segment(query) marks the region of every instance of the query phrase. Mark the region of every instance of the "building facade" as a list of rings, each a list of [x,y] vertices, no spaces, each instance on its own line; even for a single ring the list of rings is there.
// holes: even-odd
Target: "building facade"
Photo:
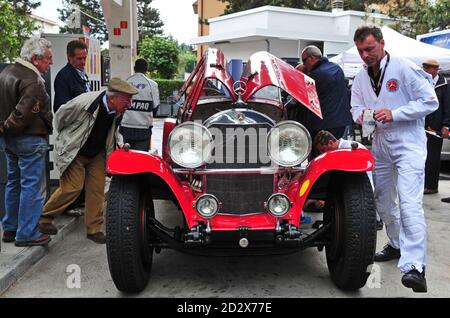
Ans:
[[[217,17],[223,15],[227,2],[223,2],[220,0],[198,0],[193,3],[193,7],[194,13],[198,15],[198,37],[209,36],[209,19]],[[208,45],[198,45],[197,50],[197,59],[199,60],[208,47]]]
[[[303,48],[309,45],[316,45],[329,57],[336,55],[348,49],[354,45],[353,40],[354,31],[361,25],[368,23],[380,25],[392,25],[395,20],[383,14],[352,11],[344,11],[338,8],[331,12],[327,12],[271,6],[265,6],[257,8],[209,19],[209,34],[201,36],[192,40],[190,44],[207,45],[222,50],[228,60],[233,59],[247,60],[252,53],[259,51],[267,51],[278,57],[292,60],[298,58]]]
[[[34,20],[35,25],[39,28],[36,30],[36,34],[47,33],[59,33],[60,27],[57,22],[51,20],[34,14],[29,15],[33,21]]]

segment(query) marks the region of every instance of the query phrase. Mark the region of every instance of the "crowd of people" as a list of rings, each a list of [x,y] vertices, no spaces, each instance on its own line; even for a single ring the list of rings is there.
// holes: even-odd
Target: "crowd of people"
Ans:
[[[0,113],[0,151],[6,152],[8,180],[5,193],[6,213],[2,221],[4,242],[14,242],[18,246],[45,245],[58,230],[52,220],[65,211],[84,193],[86,237],[97,243],[104,244],[107,239],[102,231],[105,178],[105,160],[117,144],[129,143],[133,148],[146,151],[150,149],[153,117],[159,104],[158,85],[146,76],[148,65],[142,58],[136,61],[135,74],[126,80],[113,77],[105,91],[92,92],[85,70],[87,47],[82,41],[71,41],[67,47],[68,64],[58,72],[55,81],[54,120],[42,76],[52,64],[51,43],[41,38],[32,38],[26,42],[16,63],[7,67],[0,75],[1,104]],[[439,62],[434,59],[424,60],[422,69],[409,61],[389,54],[384,48],[385,44],[381,30],[374,26],[362,26],[354,33],[354,42],[365,65],[354,79],[350,89],[341,68],[328,60],[316,46],[307,46],[301,53],[302,64],[296,68],[314,78],[324,120],[307,111],[295,112],[295,119],[304,124],[311,134],[317,154],[340,148],[350,148],[354,146],[343,138],[354,123],[362,124],[364,113],[371,111],[376,124],[371,150],[375,160],[375,169],[369,176],[372,182],[377,210],[386,227],[388,242],[374,257],[375,261],[380,262],[398,259],[398,267],[403,274],[401,283],[417,292],[427,292],[425,275],[427,243],[427,236],[423,205],[423,195],[438,193],[440,155],[443,138],[448,138],[450,123],[450,87],[445,78],[438,74]],[[53,130],[56,135],[54,151],[55,163],[60,175],[59,186],[44,205],[45,156],[48,149],[48,136]]]
[[[136,149],[149,150],[153,115],[159,104],[158,84],[146,77],[148,63],[141,59],[136,61],[135,74],[128,79],[112,78],[109,82],[106,90],[93,92],[85,68],[88,48],[84,42],[77,40],[69,42],[67,46],[67,64],[56,74],[54,86],[53,116],[50,106],[50,98],[45,89],[43,75],[53,63],[51,43],[44,38],[34,37],[25,42],[18,59],[2,71],[0,78],[1,103],[0,112],[0,150],[7,155],[7,183],[5,193],[5,214],[2,220],[3,234],[2,240],[20,246],[35,246],[47,244],[58,231],[52,221],[63,212],[72,216],[81,216],[73,211],[74,206],[84,205],[87,238],[102,245],[107,241],[102,229],[104,221],[103,211],[106,173],[105,168],[106,160],[121,139],[127,141]],[[54,162],[60,174],[59,186],[45,203],[46,179],[46,155],[49,149],[48,136],[53,132],[56,136],[54,146]],[[128,116],[121,116],[129,108]]]

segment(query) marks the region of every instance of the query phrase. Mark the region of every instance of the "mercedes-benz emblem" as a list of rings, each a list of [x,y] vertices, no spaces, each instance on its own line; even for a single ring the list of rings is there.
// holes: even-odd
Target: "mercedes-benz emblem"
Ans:
[[[234,82],[233,87],[234,91],[236,94],[237,95],[243,95],[245,93],[246,89],[246,83],[242,81],[239,80],[239,81]]]

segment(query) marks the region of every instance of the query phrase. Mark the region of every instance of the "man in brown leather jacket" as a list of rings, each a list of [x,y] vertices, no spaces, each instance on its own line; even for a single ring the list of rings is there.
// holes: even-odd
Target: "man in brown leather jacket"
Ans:
[[[2,221],[4,242],[15,242],[15,246],[30,246],[47,244],[50,240],[49,236],[41,233],[38,228],[38,221],[42,210],[44,198],[41,192],[42,181],[45,176],[45,158],[48,147],[47,137],[51,130],[52,124],[52,115],[50,110],[49,97],[45,90],[44,81],[41,75],[48,71],[49,67],[52,63],[51,43],[46,39],[35,37],[26,41],[22,48],[20,56],[13,65],[6,67],[0,75],[0,151],[6,152],[8,179],[5,192],[5,215]]]

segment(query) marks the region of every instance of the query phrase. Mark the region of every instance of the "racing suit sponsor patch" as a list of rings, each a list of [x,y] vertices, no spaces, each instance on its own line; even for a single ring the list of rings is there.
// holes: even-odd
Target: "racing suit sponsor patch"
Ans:
[[[386,86],[389,92],[394,92],[398,90],[399,84],[399,83],[397,79],[390,79],[389,81],[388,79]]]
[[[127,110],[133,111],[150,112],[153,110],[153,101],[134,100],[133,99],[131,107]]]

